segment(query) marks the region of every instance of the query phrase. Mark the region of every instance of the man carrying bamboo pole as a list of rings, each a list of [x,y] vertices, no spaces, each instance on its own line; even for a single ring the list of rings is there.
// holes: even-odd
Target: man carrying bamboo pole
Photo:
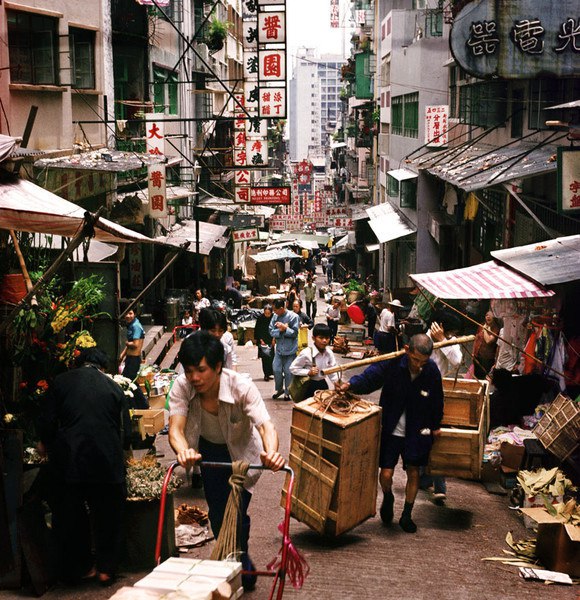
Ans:
[[[440,436],[440,426],[443,414],[443,392],[441,376],[436,364],[430,358],[433,348],[433,341],[423,333],[413,336],[405,347],[405,354],[396,360],[388,360],[371,364],[362,374],[352,377],[349,382],[339,383],[334,387],[339,391],[349,390],[357,394],[367,394],[382,388],[380,404],[383,410],[379,465],[380,469],[379,480],[384,495],[380,513],[383,523],[390,524],[394,513],[394,498],[392,487],[394,471],[400,456],[407,475],[404,510],[398,523],[405,532],[414,533],[418,529],[411,517],[413,507],[419,486],[419,469],[427,465],[434,437]]]

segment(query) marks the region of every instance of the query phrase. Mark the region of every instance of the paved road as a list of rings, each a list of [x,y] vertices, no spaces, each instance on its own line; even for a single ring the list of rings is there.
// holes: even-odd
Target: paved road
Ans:
[[[308,561],[311,571],[302,590],[286,587],[284,598],[333,600],[398,598],[404,600],[440,599],[507,600],[538,599],[570,600],[576,596],[574,588],[526,582],[519,577],[516,568],[489,562],[482,562],[482,558],[501,555],[508,548],[504,541],[509,530],[517,540],[528,535],[517,515],[509,509],[506,496],[490,495],[480,483],[448,479],[448,499],[445,506],[435,506],[424,493],[420,492],[413,515],[419,528],[417,534],[406,534],[398,526],[384,527],[377,515],[338,539],[324,539],[299,522],[292,521],[291,534],[294,543]],[[258,485],[250,510],[253,523],[249,550],[258,568],[263,568],[278,552],[280,541],[277,526],[283,517],[280,501],[281,475],[265,473]],[[292,403],[270,400],[274,382],[264,382],[255,348],[238,347],[239,371],[249,373],[262,393],[281,438],[281,451],[288,455]],[[130,585],[145,573],[125,574],[114,588],[106,590],[90,586],[80,589],[57,588],[43,598],[62,600],[108,598],[120,585]],[[204,505],[202,493],[185,486],[176,493],[175,502]],[[404,476],[399,468],[395,476],[396,516],[403,509]],[[246,597],[257,599],[267,598],[271,581],[264,577],[259,580],[257,589]],[[167,445],[167,436],[160,436],[157,446],[167,462],[173,455]],[[209,558],[211,544],[190,552],[189,556]],[[0,592],[0,598],[22,597],[23,593]],[[319,300],[319,310],[323,313],[324,303]],[[371,399],[377,400],[378,394],[372,394]]]

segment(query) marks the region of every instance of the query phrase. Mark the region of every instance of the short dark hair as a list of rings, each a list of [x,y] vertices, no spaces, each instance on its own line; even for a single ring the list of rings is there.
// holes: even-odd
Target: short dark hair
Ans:
[[[313,337],[326,337],[331,338],[331,331],[328,325],[323,323],[318,323],[313,327],[312,334]]]
[[[460,318],[455,314],[447,310],[438,310],[432,315],[431,323],[436,322],[440,324],[443,329],[445,333],[452,332],[460,333],[462,326],[462,322]]]
[[[274,299],[272,303],[274,309],[286,308],[285,307],[286,304],[284,299],[278,298],[276,299]]]
[[[89,348],[82,348],[74,361],[74,365],[79,368],[85,364],[91,364],[96,366],[101,369],[106,370],[109,362],[109,359],[106,353],[98,347],[94,346]]]
[[[225,314],[213,308],[204,308],[200,310],[198,321],[199,323],[200,329],[207,331],[216,328],[214,327],[219,327],[225,331],[227,331],[227,320]]]
[[[425,334],[415,334],[410,338],[409,343],[409,351],[416,351],[425,356],[430,356],[433,350],[433,343],[431,339]]]
[[[183,340],[181,347],[178,354],[178,360],[184,367],[189,366],[198,366],[204,357],[207,363],[212,369],[216,369],[218,365],[224,363],[224,347],[221,341],[206,331],[200,330],[193,333]]]
[[[267,310],[272,311],[272,306],[271,304],[267,304],[262,307],[263,312]]]

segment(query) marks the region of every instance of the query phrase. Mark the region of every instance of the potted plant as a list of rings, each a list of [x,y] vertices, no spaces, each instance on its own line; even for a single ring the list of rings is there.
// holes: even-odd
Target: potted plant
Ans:
[[[222,49],[230,26],[229,22],[220,21],[219,19],[213,18],[210,23],[207,30],[207,43],[209,50],[215,52]]]

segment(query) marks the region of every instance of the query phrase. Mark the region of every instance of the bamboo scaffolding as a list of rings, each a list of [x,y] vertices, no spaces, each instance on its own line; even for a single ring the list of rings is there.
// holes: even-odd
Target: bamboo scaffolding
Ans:
[[[348,370],[354,368],[360,367],[375,363],[400,357],[407,352],[404,350],[384,354],[361,360],[351,362],[351,363],[330,368],[321,371],[322,375],[327,375]],[[474,341],[475,337],[474,335],[469,335],[433,343],[433,348],[436,349],[457,344],[465,344]]]

